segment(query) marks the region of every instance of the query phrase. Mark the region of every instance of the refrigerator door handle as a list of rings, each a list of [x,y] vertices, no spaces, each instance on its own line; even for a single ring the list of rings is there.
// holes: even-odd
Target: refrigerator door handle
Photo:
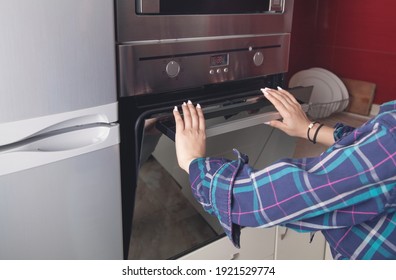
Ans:
[[[49,132],[12,144],[4,146],[0,149],[0,176],[3,175],[31,168],[72,157],[119,144],[119,126],[117,123],[107,124],[99,123],[68,128]]]
[[[118,112],[117,103],[108,104],[96,107],[51,115],[29,119],[6,123],[0,123],[0,149],[4,146],[14,143],[53,131],[60,130],[65,128],[96,123],[109,123],[116,122]]]
[[[26,142],[31,142],[16,148],[17,151],[42,152],[55,152],[68,151],[76,149],[82,149],[105,141],[109,134],[112,124],[93,124],[91,125],[87,125],[70,128],[39,135],[38,137],[33,137],[33,139],[26,140]]]

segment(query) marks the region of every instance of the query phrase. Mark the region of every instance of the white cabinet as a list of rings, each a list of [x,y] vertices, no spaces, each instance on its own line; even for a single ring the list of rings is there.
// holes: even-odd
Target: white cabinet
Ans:
[[[325,260],[333,260],[333,259],[330,248],[328,243],[326,242],[325,256]]]
[[[266,229],[254,228],[243,228],[241,235],[241,248],[238,249],[234,247],[228,237],[224,237],[210,244],[179,258],[183,260],[261,260],[267,260],[273,259],[282,260],[315,260],[332,259],[328,246],[322,234],[318,231],[310,243],[310,233],[301,233],[290,229],[286,231],[285,227],[275,227]]]
[[[320,232],[316,232],[311,243],[310,240],[311,238],[310,233],[303,233],[288,229],[284,227],[278,226],[276,232],[276,240],[275,259],[284,260],[323,260],[325,257],[325,252],[326,244],[324,236]]]
[[[227,236],[224,237],[210,244],[192,252],[180,258],[181,260],[231,260],[246,259],[251,260],[272,259],[274,258],[275,242],[275,228],[266,229],[250,228],[243,228],[241,235],[241,249],[235,248]]]

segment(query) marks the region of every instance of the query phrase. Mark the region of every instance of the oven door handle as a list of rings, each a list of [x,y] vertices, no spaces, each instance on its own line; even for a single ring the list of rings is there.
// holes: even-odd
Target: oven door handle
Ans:
[[[276,111],[267,112],[240,119],[228,121],[224,123],[213,125],[209,127],[206,127],[206,136],[207,138],[238,130],[262,124],[274,120],[281,119],[281,115]],[[175,141],[175,130],[174,123],[173,121],[171,127],[169,127],[163,122],[160,121],[156,123],[156,128],[173,141]],[[304,112],[307,112],[309,108],[309,104],[301,104],[302,108]]]
[[[241,119],[230,121],[224,123],[211,126],[206,128],[206,138],[211,137],[238,130],[245,128],[251,127],[257,125],[263,124],[270,121],[275,120],[281,119],[281,115],[276,111],[271,111],[273,112],[268,112]],[[302,104],[302,109],[307,112],[309,106],[306,104]]]
[[[207,138],[239,130],[257,125],[263,124],[270,121],[280,119],[281,115],[275,111],[252,116],[237,120],[229,121],[225,123],[215,125],[206,128],[206,136]]]
[[[276,111],[271,111],[273,112],[268,112],[241,119],[236,120],[227,122],[222,124],[215,125],[207,128],[206,131],[206,137],[211,137],[238,130],[245,128],[251,127],[257,125],[263,124],[270,121],[275,120],[281,119],[281,115]],[[309,106],[303,103],[302,108],[306,113]]]

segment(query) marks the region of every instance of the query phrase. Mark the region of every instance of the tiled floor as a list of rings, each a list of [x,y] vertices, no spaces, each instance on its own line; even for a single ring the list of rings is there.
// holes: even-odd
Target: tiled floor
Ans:
[[[131,259],[167,259],[206,240],[216,236],[215,232],[195,210],[182,194],[178,185],[168,173],[151,157],[141,168],[137,192],[136,206],[135,210],[129,257]],[[323,145],[317,144],[314,145],[306,140],[298,139],[294,157],[306,157],[317,156],[327,148]],[[367,120],[367,118],[346,113],[340,113],[319,121],[331,126],[338,122],[342,122],[355,127],[359,126]]]

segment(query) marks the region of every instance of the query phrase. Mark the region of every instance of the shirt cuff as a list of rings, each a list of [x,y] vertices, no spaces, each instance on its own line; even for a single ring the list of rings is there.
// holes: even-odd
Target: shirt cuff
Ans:
[[[334,139],[337,143],[337,141],[351,133],[355,128],[345,125],[341,123],[337,123],[334,127],[334,132],[333,137],[334,135]]]
[[[239,225],[232,223],[232,203],[234,182],[239,171],[248,160],[247,156],[234,149],[234,153],[238,156],[238,160],[229,161],[225,159],[203,158],[193,160],[190,165],[189,169],[190,173],[190,180],[193,194],[197,201],[204,207],[205,211],[217,217],[224,231],[235,247],[240,248],[240,238],[241,228]],[[212,166],[211,162],[216,162],[216,167],[211,168]]]

